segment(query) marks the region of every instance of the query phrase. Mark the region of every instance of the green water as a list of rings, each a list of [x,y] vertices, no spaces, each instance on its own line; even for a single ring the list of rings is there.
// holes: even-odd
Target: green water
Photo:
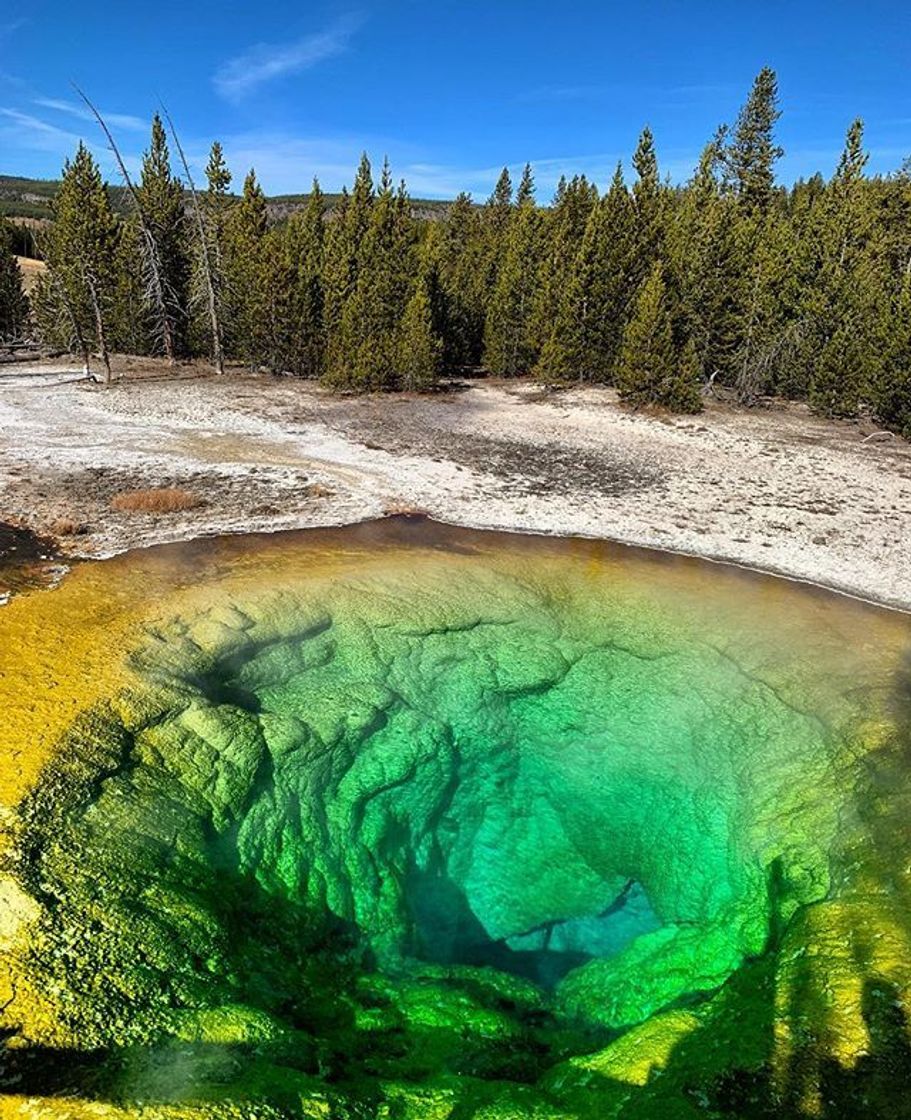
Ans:
[[[258,578],[255,540],[201,564],[195,600],[180,562],[180,597],[145,624],[126,655],[133,683],[77,714],[17,812],[10,874],[38,912],[9,966],[42,1012],[18,1037],[6,1063],[32,1096],[66,1092],[97,1107],[155,1104],[173,1115],[285,1115],[451,1117],[905,1115],[910,1067],[903,1004],[908,982],[908,655],[911,625],[882,611],[719,569],[614,551],[403,525],[324,537],[335,567],[325,572],[307,535],[265,547]]]

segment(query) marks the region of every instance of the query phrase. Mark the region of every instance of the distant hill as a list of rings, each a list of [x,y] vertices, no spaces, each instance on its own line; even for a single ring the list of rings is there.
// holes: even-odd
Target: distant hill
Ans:
[[[11,217],[37,218],[50,218],[50,202],[58,186],[58,181],[22,178],[10,176],[0,176],[0,214]]]
[[[59,181],[34,179],[0,175],[0,214],[14,218],[47,219],[51,217],[50,203],[59,185]],[[270,217],[275,221],[285,220],[305,205],[309,196],[305,194],[290,194],[271,197],[268,201]],[[437,220],[445,214],[451,203],[445,200],[412,199],[412,205],[415,216],[426,220]],[[119,186],[110,186],[112,203],[116,211],[124,212],[127,207],[126,188]],[[339,195],[327,194],[326,198],[330,210],[338,201]]]

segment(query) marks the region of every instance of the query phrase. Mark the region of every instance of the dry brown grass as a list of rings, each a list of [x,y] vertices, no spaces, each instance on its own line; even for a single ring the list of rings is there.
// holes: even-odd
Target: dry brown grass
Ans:
[[[32,291],[38,279],[46,270],[45,262],[29,258],[19,256],[17,258],[23,277],[23,284],[27,293]]]
[[[383,507],[383,515],[389,517],[394,516],[417,517],[430,517],[428,511],[420,507],[401,501],[394,501],[387,504]]]
[[[49,532],[56,537],[80,535],[88,532],[88,525],[73,518],[68,516],[61,516],[52,521],[48,527]]]
[[[306,488],[306,492],[309,497],[316,498],[326,498],[334,496],[334,491],[320,483],[311,483]]]
[[[201,503],[200,498],[185,490],[175,487],[126,491],[115,495],[111,502],[111,508],[119,512],[165,513],[189,510],[198,507]]]

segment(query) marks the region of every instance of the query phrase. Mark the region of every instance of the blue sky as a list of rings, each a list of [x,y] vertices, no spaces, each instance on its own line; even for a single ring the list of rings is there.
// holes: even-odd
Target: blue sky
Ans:
[[[93,144],[110,179],[117,179],[112,161],[77,102],[70,82],[80,83],[106,114],[133,166],[146,143],[149,117],[160,101],[168,106],[194,164],[201,167],[211,138],[221,139],[238,182],[252,164],[269,193],[306,190],[314,173],[330,191],[349,181],[362,148],[379,162],[386,153],[415,196],[450,197],[461,188],[485,198],[502,164],[534,163],[540,196],[547,197],[562,172],[584,171],[604,184],[618,159],[627,161],[643,124],[653,127],[662,169],[676,181],[687,177],[705,141],[719,123],[733,120],[757,70],[766,63],[778,71],[784,115],[779,126],[782,180],[833,169],[847,126],[856,114],[865,118],[872,171],[890,171],[911,153],[911,6],[906,3],[652,2],[463,2],[395,0],[346,4],[191,2],[104,4],[91,0],[0,0],[0,172],[53,178],[80,136]]]

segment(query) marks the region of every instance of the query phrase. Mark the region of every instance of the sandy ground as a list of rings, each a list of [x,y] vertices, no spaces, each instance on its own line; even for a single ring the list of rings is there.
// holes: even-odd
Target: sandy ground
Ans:
[[[41,261],[25,257],[19,256],[16,258],[20,267],[23,278],[23,285],[27,294],[33,290],[38,279],[46,270],[46,265]]]
[[[904,608],[911,608],[911,446],[864,423],[825,423],[797,405],[745,412],[716,403],[699,417],[671,418],[629,413],[618,406],[611,391],[587,388],[548,395],[528,384],[475,382],[429,397],[333,398],[312,384],[236,373],[220,380],[185,369],[176,379],[160,366],[125,362],[126,378],[108,390],[79,382],[74,368],[44,363],[0,366],[0,516],[44,531],[63,516],[84,524],[86,531],[61,540],[71,555],[101,556],[127,548],[212,533],[338,524],[415,508],[447,521],[481,527],[595,536],[732,561],[818,583]],[[113,512],[109,502],[119,491],[169,485],[184,487],[204,500],[196,510],[162,515]]]

